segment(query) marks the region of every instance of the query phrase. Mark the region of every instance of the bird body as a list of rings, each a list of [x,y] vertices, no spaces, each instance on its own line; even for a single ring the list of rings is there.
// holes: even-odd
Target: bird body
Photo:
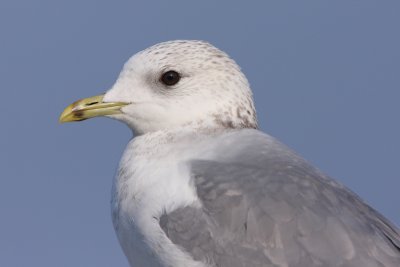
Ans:
[[[76,121],[98,116],[106,116],[125,122],[136,134],[126,148],[113,184],[112,197],[112,218],[118,238],[131,266],[168,267],[245,267],[265,266],[300,267],[325,266],[400,266],[400,234],[397,228],[348,189],[322,173],[273,137],[259,131],[249,83],[234,61],[223,52],[208,43],[199,41],[172,41],[155,45],[133,56],[125,65],[115,85],[104,95],[78,101],[67,108],[61,116],[60,121]]]
[[[119,240],[132,266],[141,266],[140,261],[146,266],[349,266],[380,266],[395,266],[400,262],[399,251],[392,243],[399,241],[393,226],[365,204],[345,187],[324,175],[275,139],[256,130],[243,129],[208,133],[181,130],[177,132],[155,132],[133,139],[126,149],[115,181],[113,195],[113,219]]]

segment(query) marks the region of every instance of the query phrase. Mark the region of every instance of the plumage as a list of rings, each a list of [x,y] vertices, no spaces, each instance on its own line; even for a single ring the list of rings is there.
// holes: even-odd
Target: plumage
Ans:
[[[272,137],[259,131],[250,86],[237,64],[226,54],[208,43],[200,41],[170,41],[153,46],[136,54],[127,62],[113,87],[103,95],[81,100],[67,107],[61,116],[60,121],[76,121],[99,116],[106,116],[125,122],[133,131],[135,136],[126,147],[112,189],[112,218],[120,244],[131,266],[162,267],[236,267],[277,266],[287,267],[340,266],[400,266],[400,232],[396,227],[347,188],[320,172],[295,153]]]
[[[349,266],[382,266],[398,266],[400,262],[399,233],[393,225],[364,203],[352,192],[323,174],[287,148],[267,135],[254,130],[240,130],[227,137],[218,137],[231,139],[228,146],[218,144],[214,149],[224,151],[219,153],[220,158],[212,160],[193,160],[187,163],[192,167],[190,172],[202,205],[186,206],[162,215],[160,219],[160,225],[170,239],[190,253],[194,259],[205,262],[209,261],[212,266]],[[232,145],[242,140],[252,140],[238,148]]]

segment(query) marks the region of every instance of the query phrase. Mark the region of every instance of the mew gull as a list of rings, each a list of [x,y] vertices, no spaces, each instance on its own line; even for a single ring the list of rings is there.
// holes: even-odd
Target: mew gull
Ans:
[[[160,267],[218,267],[293,266],[299,267],[328,266],[400,266],[400,236],[398,228],[369,206],[350,190],[322,173],[273,137],[259,131],[251,91],[247,80],[238,66],[228,55],[206,42],[200,41],[171,41],[155,45],[138,53],[129,59],[113,87],[103,95],[80,100],[67,107],[60,117],[61,122],[78,121],[98,116],[106,116],[125,122],[133,131],[135,136],[128,144],[122,157],[112,190],[112,219],[120,244],[131,266]]]

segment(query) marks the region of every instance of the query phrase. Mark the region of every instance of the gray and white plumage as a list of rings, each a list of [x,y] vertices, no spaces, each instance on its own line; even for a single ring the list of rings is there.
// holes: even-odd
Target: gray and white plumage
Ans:
[[[224,53],[207,43],[199,41],[172,41],[153,46],[135,55],[127,62],[116,83],[105,95],[104,101],[114,102],[119,101],[132,103],[121,109],[123,114],[109,116],[126,123],[136,134],[125,150],[113,185],[112,216],[118,238],[131,266],[203,266],[233,267],[276,266],[400,266],[400,243],[399,230],[350,191],[322,173],[275,139],[257,130],[257,122],[249,84],[235,62]],[[164,86],[158,78],[167,70],[175,70],[181,74],[181,79],[175,86]]]

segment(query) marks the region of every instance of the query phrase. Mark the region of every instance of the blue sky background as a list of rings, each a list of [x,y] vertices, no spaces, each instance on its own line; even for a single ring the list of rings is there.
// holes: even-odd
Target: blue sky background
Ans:
[[[131,132],[123,124],[107,119],[95,119],[80,123],[60,125],[57,120],[64,107],[76,99],[101,93],[111,87],[125,61],[134,53],[158,42],[175,39],[205,39],[229,53],[241,66],[250,81],[255,97],[261,128],[290,146],[326,173],[345,184],[395,223],[400,225],[400,177],[399,173],[400,159],[400,103],[400,1],[344,1],[245,1],[141,1],[21,1],[1,0],[0,5],[0,201],[0,266],[86,266],[128,266],[117,241],[112,226],[109,206],[111,182],[124,147],[131,137]]]

